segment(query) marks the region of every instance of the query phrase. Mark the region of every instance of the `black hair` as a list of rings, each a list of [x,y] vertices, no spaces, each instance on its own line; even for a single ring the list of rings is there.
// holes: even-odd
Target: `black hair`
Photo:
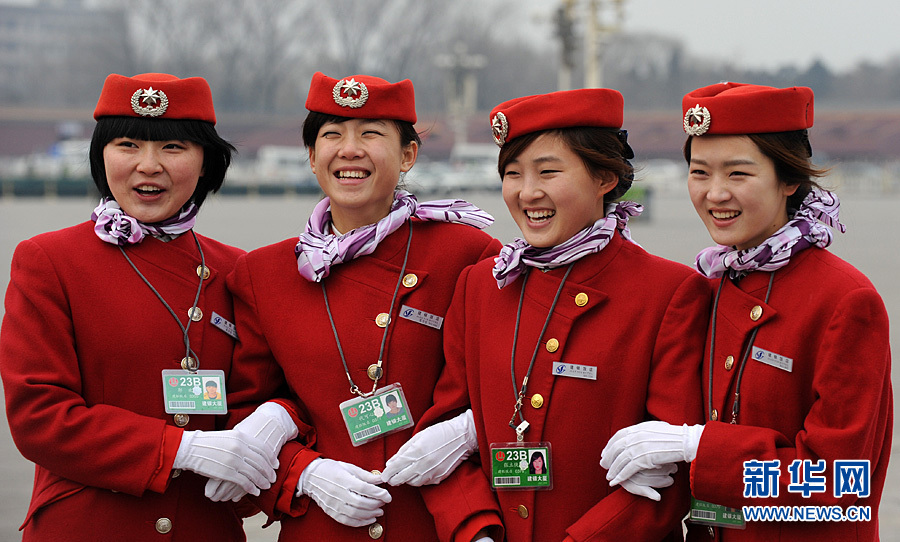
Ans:
[[[103,149],[110,141],[121,137],[149,141],[189,141],[203,146],[203,173],[190,200],[199,208],[209,193],[218,191],[223,184],[226,172],[232,160],[232,154],[237,152],[233,145],[219,136],[213,124],[205,121],[189,119],[161,119],[124,116],[100,117],[95,126],[90,146],[89,157],[92,177],[102,197],[113,198],[108,182],[103,157]]]
[[[616,186],[604,196],[604,203],[616,201],[628,191],[634,179],[634,169],[629,160],[635,156],[627,141],[627,132],[618,129],[594,127],[569,127],[564,128],[533,132],[516,138],[501,147],[498,162],[498,171],[502,180],[506,166],[517,157],[535,140],[543,134],[557,135],[581,159],[592,178],[599,179],[610,172],[618,181]]]
[[[302,139],[305,147],[314,149],[319,130],[322,126],[328,123],[342,123],[352,119],[351,118],[312,111],[311,110],[304,121],[302,128]],[[405,147],[414,142],[420,146],[422,144],[420,136],[411,122],[393,119],[385,119],[395,124],[399,132],[402,146]]]

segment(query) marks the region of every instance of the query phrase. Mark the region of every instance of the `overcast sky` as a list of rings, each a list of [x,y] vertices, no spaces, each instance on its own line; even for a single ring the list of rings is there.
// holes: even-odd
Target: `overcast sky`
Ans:
[[[891,57],[900,58],[900,6],[892,0],[627,0],[624,30],[628,32],[650,32],[680,39],[693,56],[730,59],[739,67],[754,68],[775,68],[791,64],[803,70],[818,57],[832,70],[846,71],[864,59],[880,64]],[[526,0],[530,5],[532,25],[545,18],[537,16],[541,12],[548,18],[560,3],[552,0]]]
[[[865,58],[879,64],[892,57],[900,59],[900,6],[892,0],[625,0],[626,12],[624,30],[628,32],[651,32],[683,40],[692,56],[732,60],[738,68],[775,68],[790,64],[802,69],[818,58],[833,70],[846,71]],[[525,28],[531,38],[546,39],[550,46],[552,37],[552,15],[559,4],[559,0],[516,0],[511,3],[517,12],[499,16],[494,11],[495,27],[498,33],[516,34],[515,30]],[[480,0],[475,3],[490,10],[498,0]],[[0,0],[0,3],[30,4],[36,0]],[[589,0],[578,0],[583,6]]]

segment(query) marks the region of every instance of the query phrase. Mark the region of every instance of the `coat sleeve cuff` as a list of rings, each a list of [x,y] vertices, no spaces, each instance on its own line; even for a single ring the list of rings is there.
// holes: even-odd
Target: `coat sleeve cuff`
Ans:
[[[155,471],[148,484],[148,490],[158,493],[164,493],[171,479],[171,473],[175,458],[179,449],[184,429],[169,425],[165,425],[159,468]]]
[[[466,519],[457,530],[452,539],[453,542],[471,542],[477,533],[483,529],[489,529],[489,536],[496,542],[504,540],[504,530],[499,515],[492,511],[482,511]]]

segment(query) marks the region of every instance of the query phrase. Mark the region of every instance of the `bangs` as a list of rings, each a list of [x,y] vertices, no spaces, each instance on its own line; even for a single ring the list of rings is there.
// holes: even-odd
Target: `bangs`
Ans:
[[[207,143],[209,131],[212,126],[209,122],[190,119],[165,119],[126,117],[104,117],[98,121],[97,129],[102,133],[101,139],[107,141],[121,137],[140,140],[153,141],[165,141],[174,140],[189,141],[201,144]]]

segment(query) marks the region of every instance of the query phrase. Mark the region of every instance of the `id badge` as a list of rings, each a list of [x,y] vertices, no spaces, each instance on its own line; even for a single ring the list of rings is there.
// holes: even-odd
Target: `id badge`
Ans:
[[[165,412],[169,414],[185,413],[190,414],[227,414],[227,406],[224,370],[198,370],[195,374],[182,370],[167,369],[162,371]]]
[[[491,458],[491,487],[496,490],[552,490],[551,446],[549,442],[508,442],[490,444]]]
[[[742,529],[746,529],[746,524],[741,510],[696,499],[692,497],[689,521],[696,524],[729,528]]]
[[[353,446],[358,446],[400,430],[413,427],[414,422],[413,417],[409,410],[400,383],[396,383],[377,389],[373,396],[356,398],[345,401],[340,404],[341,412]]]

